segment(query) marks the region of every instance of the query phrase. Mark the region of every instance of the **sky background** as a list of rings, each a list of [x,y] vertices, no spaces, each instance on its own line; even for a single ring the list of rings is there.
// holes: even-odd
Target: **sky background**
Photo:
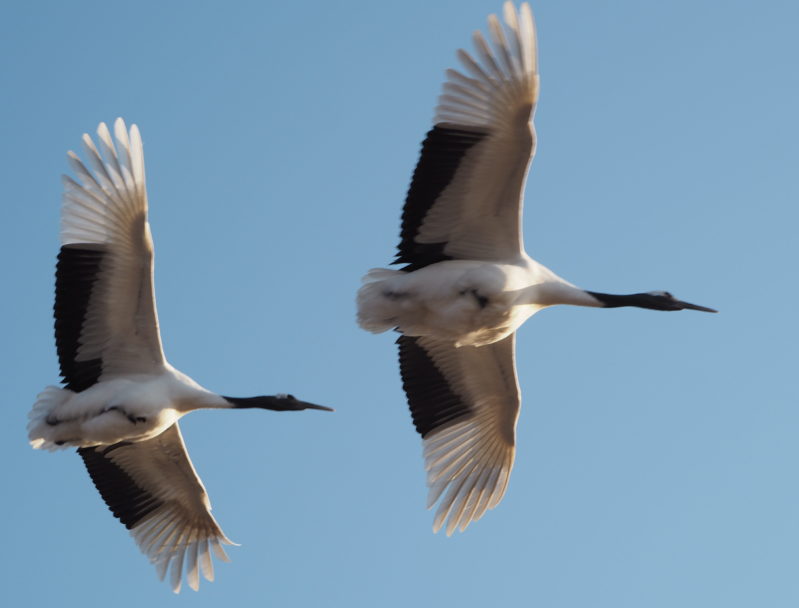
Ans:
[[[0,179],[4,187],[2,337],[0,348],[6,419],[0,430],[4,486],[0,510],[4,524],[0,593],[5,605],[224,606],[540,606],[550,608],[797,607],[799,599],[799,421],[796,243],[799,143],[799,5],[792,0],[757,3],[713,0],[535,1],[543,89],[535,120],[540,143],[526,191],[525,237],[529,254],[585,289],[621,293],[665,289],[688,301],[720,309],[720,314],[562,308],[543,311],[520,329],[517,364],[523,395],[515,469],[504,502],[461,535],[432,535],[421,453],[399,380],[393,336],[365,334],[354,323],[354,296],[362,273],[393,259],[404,195],[447,68],[501,0],[374,2],[6,2],[0,9]],[[337,413],[197,412],[180,422],[192,459],[210,494],[215,515],[231,540],[231,564],[217,564],[217,580],[174,597],[102,502],[75,453],[36,453],[26,444],[26,415],[40,389],[59,380],[52,330],[53,280],[65,151],[80,148],[80,136],[119,116],[138,124],[143,134],[156,258],[156,288],[164,348],[172,363],[213,391],[241,396],[282,392],[335,407]]]

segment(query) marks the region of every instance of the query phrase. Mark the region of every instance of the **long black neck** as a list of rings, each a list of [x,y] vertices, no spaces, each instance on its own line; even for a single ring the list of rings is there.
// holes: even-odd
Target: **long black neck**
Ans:
[[[292,401],[283,396],[276,396],[237,397],[223,396],[224,399],[232,404],[233,408],[240,409],[248,409],[253,408],[274,410],[277,411],[284,411],[297,408],[291,407]]]
[[[622,307],[637,307],[658,310],[664,310],[662,298],[646,293],[640,293],[623,295],[610,294],[588,291],[586,292],[602,303],[603,307],[611,308]]]

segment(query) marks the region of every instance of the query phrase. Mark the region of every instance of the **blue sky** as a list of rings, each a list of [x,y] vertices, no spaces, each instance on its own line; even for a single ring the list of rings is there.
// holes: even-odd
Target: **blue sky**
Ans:
[[[664,288],[689,301],[720,309],[720,315],[566,308],[545,310],[519,331],[518,365],[523,398],[516,465],[505,500],[463,535],[431,534],[419,439],[413,431],[399,379],[392,336],[362,333],[354,324],[354,295],[362,273],[393,258],[403,197],[447,67],[501,1],[309,2],[35,2],[6,4],[0,11],[0,71],[3,99],[0,176],[5,189],[2,358],[7,420],[0,430],[4,474],[2,596],[13,603],[149,605],[384,606],[708,607],[795,607],[799,601],[799,419],[796,246],[799,149],[796,2],[535,1],[543,91],[535,119],[540,143],[526,191],[525,242],[531,255],[582,288],[621,293]],[[143,133],[156,258],[156,286],[165,352],[174,365],[214,391],[237,395],[286,392],[337,408],[337,413],[197,412],[180,424],[225,533],[243,546],[229,550],[233,563],[217,566],[217,581],[174,598],[102,502],[74,453],[36,453],[26,445],[26,415],[39,390],[58,379],[51,319],[60,191],[66,149],[79,149],[80,135],[121,115]]]

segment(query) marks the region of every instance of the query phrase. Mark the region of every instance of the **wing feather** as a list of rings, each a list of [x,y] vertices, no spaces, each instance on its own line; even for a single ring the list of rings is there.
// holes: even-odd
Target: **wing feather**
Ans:
[[[198,590],[200,573],[211,582],[215,576],[209,550],[209,545],[221,560],[229,561],[220,543],[231,544],[211,514],[211,507],[206,491],[189,458],[177,423],[158,436],[146,441],[129,443],[125,442],[106,447],[82,448],[78,450],[97,489],[115,516],[128,528],[142,551],[156,567],[159,578],[163,579],[170,571],[170,583],[176,594],[180,589],[185,567],[185,578],[191,589]]]
[[[520,406],[520,394],[515,369],[515,335],[490,345],[454,347],[451,343],[432,338],[403,336],[399,337],[401,375],[415,425],[422,437],[429,489],[428,508],[439,503],[433,526],[436,532],[444,526],[449,536],[457,529],[462,530],[499,503],[506,489],[515,454],[515,428]]]
[[[153,283],[153,245],[147,218],[147,201],[141,138],[135,125],[128,132],[121,118],[114,124],[115,144],[106,125],[102,122],[97,130],[99,149],[87,133],[83,137],[88,166],[73,152],[68,152],[68,160],[78,180],[64,176],[61,230],[62,247],[56,274],[56,339],[63,377],[69,389],[82,390],[101,379],[124,373],[150,373],[163,366],[165,360],[159,335]],[[77,282],[68,278],[79,272],[87,257],[93,257],[95,266],[90,276],[84,272],[82,280]],[[86,366],[86,362],[94,362],[94,373],[77,377],[74,371]]]
[[[509,1],[504,5],[505,29],[493,14],[488,20],[491,45],[478,30],[473,37],[476,59],[462,49],[457,53],[466,74],[450,68],[436,111],[433,129],[425,140],[406,200],[401,238],[397,260],[411,270],[446,259],[482,259],[492,261],[515,259],[522,253],[521,217],[523,186],[534,150],[535,138],[530,120],[538,97],[539,79],[537,68],[535,32],[530,7],[524,2],[520,15]],[[474,133],[475,138],[468,147],[428,145],[435,130],[454,139],[464,133]],[[428,155],[440,155],[449,153],[449,162],[430,163]],[[439,172],[436,179],[429,175],[430,168]],[[438,256],[427,255],[429,250],[437,250]]]

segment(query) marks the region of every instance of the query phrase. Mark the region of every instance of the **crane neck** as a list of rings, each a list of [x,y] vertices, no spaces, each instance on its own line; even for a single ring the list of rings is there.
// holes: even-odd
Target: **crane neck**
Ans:
[[[558,278],[557,280],[549,280],[531,286],[521,290],[519,301],[524,303],[542,308],[555,305],[568,305],[594,307],[602,307],[603,303],[592,294]]]
[[[651,308],[650,304],[642,297],[648,294],[609,294],[598,292],[587,292],[595,298],[600,301],[602,306],[608,308],[626,307],[630,306],[632,307]]]
[[[234,397],[226,396],[221,396],[235,409],[266,409],[279,411],[283,411],[287,409],[285,401],[279,396]]]

